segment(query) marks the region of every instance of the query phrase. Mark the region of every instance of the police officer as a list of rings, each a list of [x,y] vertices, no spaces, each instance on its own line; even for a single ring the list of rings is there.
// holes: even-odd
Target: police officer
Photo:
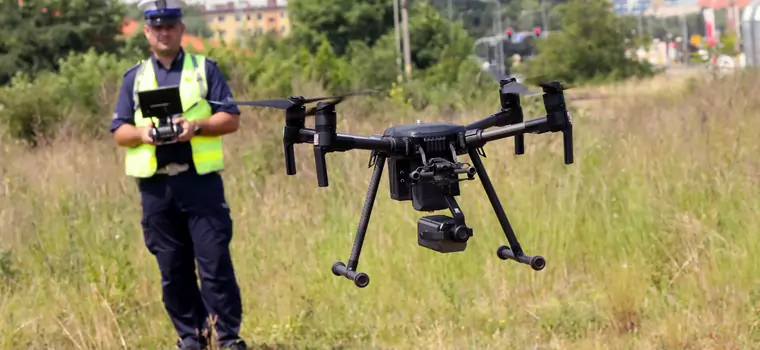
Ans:
[[[203,56],[186,53],[180,45],[185,28],[182,22],[182,0],[141,0],[137,5],[145,14],[144,32],[153,54],[125,72],[110,129],[117,143],[126,148],[126,175],[137,178],[141,196],[143,233],[147,249],[156,257],[161,276],[164,306],[179,336],[177,346],[181,349],[203,349],[208,346],[209,316],[216,321],[213,326],[221,346],[227,349],[246,349],[246,344],[238,335],[242,317],[241,297],[229,251],[233,226],[220,173],[224,166],[221,136],[237,131],[240,111],[235,107],[207,102],[232,99],[231,91],[215,62]],[[179,85],[184,113],[173,122],[182,125],[184,130],[175,143],[159,144],[151,138],[152,121],[141,113],[137,92],[173,85]],[[196,259],[201,282],[200,291],[196,282],[195,265]]]

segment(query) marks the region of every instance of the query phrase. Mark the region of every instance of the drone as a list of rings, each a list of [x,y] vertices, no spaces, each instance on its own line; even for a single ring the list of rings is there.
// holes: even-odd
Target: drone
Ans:
[[[555,81],[540,84],[546,115],[535,119],[524,121],[520,95],[531,95],[528,89],[514,78],[506,78],[499,81],[501,111],[467,125],[438,122],[428,123],[418,121],[414,124],[391,126],[382,133],[364,136],[336,132],[336,105],[350,96],[377,92],[371,90],[336,96],[307,99],[301,96],[292,96],[286,99],[253,101],[227,101],[213,103],[245,105],[276,108],[285,110],[283,137],[286,175],[296,175],[294,144],[309,143],[313,145],[318,187],[329,186],[326,153],[360,150],[371,151],[368,167],[373,169],[350,255],[346,263],[339,261],[333,264],[331,270],[335,276],[342,276],[353,281],[358,288],[367,287],[370,281],[368,274],[357,271],[359,260],[385,163],[388,165],[390,197],[396,201],[411,201],[414,211],[429,212],[448,209],[452,215],[430,215],[419,218],[417,225],[417,245],[441,253],[463,252],[474,231],[467,224],[464,215],[455,198],[460,195],[460,182],[480,177],[482,185],[509,244],[498,248],[495,253],[502,260],[511,260],[528,265],[535,271],[543,270],[546,264],[544,257],[527,255],[521,246],[502,206],[481,158],[487,157],[482,147],[489,142],[514,136],[515,155],[520,155],[525,153],[524,135],[528,133],[536,134],[562,132],[564,141],[564,164],[573,164],[573,144],[572,121],[566,107],[563,84]],[[314,129],[305,128],[306,116],[315,116]],[[458,157],[468,154],[472,164],[461,162]],[[317,102],[316,106],[307,110],[304,104]]]

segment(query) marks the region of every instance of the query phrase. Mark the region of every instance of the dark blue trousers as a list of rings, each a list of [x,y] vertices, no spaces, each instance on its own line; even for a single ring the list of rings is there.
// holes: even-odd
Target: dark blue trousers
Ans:
[[[216,318],[214,326],[222,346],[238,338],[242,315],[241,298],[232,263],[229,247],[232,236],[233,226],[221,176],[217,173],[199,175],[193,169],[174,176],[157,175],[149,179],[140,179],[139,184],[143,212],[142,221],[145,243],[149,251],[156,257],[161,274],[163,298],[164,305],[184,345],[196,345],[199,341],[198,335],[208,329],[208,317]],[[197,260],[200,289],[197,282],[195,264]]]

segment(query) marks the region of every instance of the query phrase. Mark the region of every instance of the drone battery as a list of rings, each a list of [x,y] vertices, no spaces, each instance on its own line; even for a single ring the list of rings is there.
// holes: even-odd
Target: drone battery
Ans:
[[[467,242],[459,242],[454,240],[452,231],[455,226],[455,220],[449,216],[443,215],[433,215],[423,217],[418,220],[418,244],[423,247],[442,253],[460,252],[465,250],[467,246]]]

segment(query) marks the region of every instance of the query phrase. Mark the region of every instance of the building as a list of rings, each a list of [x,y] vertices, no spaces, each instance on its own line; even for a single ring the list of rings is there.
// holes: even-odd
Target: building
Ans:
[[[694,5],[700,0],[611,0],[613,5],[613,11],[621,15],[646,15],[648,12],[657,11],[661,8],[677,6],[675,7],[685,7],[688,5]]]
[[[637,14],[646,10],[650,5],[650,0],[612,0],[613,7],[613,11],[617,13],[622,15]]]
[[[290,22],[288,17],[286,5],[278,5],[276,0],[269,0],[263,5],[253,5],[248,1],[229,1],[223,4],[205,5],[199,6],[210,28],[214,33],[213,39],[226,42],[230,42],[240,39],[264,34],[271,31],[280,36],[284,36],[290,33]]]

